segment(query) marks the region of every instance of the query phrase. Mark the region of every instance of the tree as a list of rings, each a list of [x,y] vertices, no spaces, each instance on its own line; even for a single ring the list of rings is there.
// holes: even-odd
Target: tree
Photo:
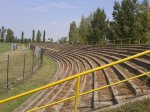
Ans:
[[[24,43],[28,43],[28,39],[26,38],[24,38]]]
[[[53,38],[48,38],[49,42],[53,42]]]
[[[35,30],[33,30],[32,33],[32,42],[36,41],[35,40]]]
[[[24,43],[24,32],[22,30],[21,37],[21,43]]]
[[[45,34],[46,36],[45,31],[44,29],[43,36],[43,41],[45,44]]]
[[[91,25],[90,27],[90,20],[89,22],[88,18],[85,18],[82,16],[79,28],[79,38],[80,36],[79,41],[87,41],[88,36],[89,38],[90,33],[89,33]]]
[[[117,31],[116,33],[117,29],[116,30],[117,26],[116,26],[115,22],[111,21],[109,21],[107,33],[107,39],[110,40],[117,40],[119,38],[117,34],[116,36]]]
[[[4,39],[6,34],[6,30],[3,25],[2,28],[0,32],[1,42],[4,42]]]
[[[143,0],[143,2],[142,3],[138,5],[139,10],[138,10],[136,18],[137,22],[138,33],[139,37],[141,37],[142,42],[147,43],[149,41],[150,43],[150,10],[149,1],[147,0]]]
[[[76,22],[74,21],[70,23],[70,27],[69,36],[69,42],[77,43],[75,42],[79,41],[79,38],[78,29],[76,25]]]
[[[108,28],[108,21],[106,17],[106,15],[103,9],[98,8],[94,14],[93,13],[93,18],[91,22],[91,35],[89,39],[87,40],[92,41],[98,41],[102,39],[105,39],[106,37],[106,32]]]
[[[137,24],[136,17],[138,9],[138,4],[137,0],[123,0],[120,5],[119,3],[115,1],[114,9],[113,13],[114,23],[114,27],[117,38],[123,38],[121,39],[129,38],[133,38],[137,36]]]
[[[28,42],[32,42],[32,39],[30,38],[29,37]]]
[[[41,34],[40,30],[38,30],[36,38],[37,42],[41,42]]]
[[[14,42],[18,43],[18,39],[19,38],[15,37]]]
[[[6,43],[7,42],[11,43],[14,42],[15,36],[14,37],[14,33],[11,29],[7,29],[6,39]]]
[[[53,38],[51,38],[50,41],[53,42]]]
[[[61,44],[64,43],[67,43],[67,38],[69,37],[62,37],[57,41]]]

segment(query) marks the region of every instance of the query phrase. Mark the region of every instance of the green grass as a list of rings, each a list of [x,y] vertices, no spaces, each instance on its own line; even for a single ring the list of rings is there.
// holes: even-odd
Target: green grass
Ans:
[[[4,43],[0,43],[0,54],[10,50],[10,44]]]
[[[29,90],[39,87],[48,83],[55,73],[57,69],[57,65],[55,61],[51,59],[47,58],[49,57],[44,57],[43,65],[40,69],[40,70],[35,73],[32,77],[32,78],[25,81],[21,83],[17,84],[14,85],[11,89],[12,90],[4,90],[0,92],[0,99],[3,99],[11,96],[16,95],[20,93],[22,93]],[[23,97],[7,103],[0,105],[0,112],[11,112],[21,104],[27,100],[31,95],[29,95],[24,97]]]
[[[0,56],[0,81],[1,79],[0,84],[0,92],[2,88],[3,90],[5,86],[6,88],[6,79],[7,69],[7,65],[8,53],[9,55],[9,72],[8,74],[9,78],[9,82],[12,82],[16,81],[17,78],[22,77],[23,77],[24,59],[25,52],[20,50],[15,50],[17,51],[2,53]],[[31,51],[29,50],[27,50],[26,54],[25,69],[25,76],[32,72],[33,55]],[[33,66],[36,67],[37,64],[36,62],[38,61],[35,61],[35,63],[36,65]],[[34,59],[36,59],[35,57]]]
[[[150,99],[145,99],[142,101],[138,101],[133,103],[129,103],[115,109],[113,109],[106,111],[96,111],[99,112],[150,112]]]

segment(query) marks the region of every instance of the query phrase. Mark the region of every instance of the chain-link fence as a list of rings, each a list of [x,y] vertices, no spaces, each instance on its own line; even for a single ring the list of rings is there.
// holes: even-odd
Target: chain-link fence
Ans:
[[[28,51],[22,52],[21,53],[7,54],[0,56],[0,89],[5,88],[11,88],[11,85],[13,85],[19,82],[19,83],[22,82],[27,79],[31,77],[34,72],[38,69],[39,69],[42,63],[42,57],[43,57],[40,53],[40,55],[35,52],[35,50],[30,51],[29,49]]]

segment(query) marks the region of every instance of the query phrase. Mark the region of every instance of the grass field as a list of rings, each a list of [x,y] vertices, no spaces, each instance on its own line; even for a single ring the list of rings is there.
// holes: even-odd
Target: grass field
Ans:
[[[36,88],[41,86],[47,84],[55,73],[57,69],[57,65],[54,60],[49,59],[48,57],[44,57],[44,61],[42,66],[39,71],[38,71],[32,76],[33,77],[29,79],[20,84],[15,84],[15,86],[10,90],[4,90],[1,92],[0,93],[0,99],[3,99],[20,93]],[[18,99],[1,105],[0,108],[0,112],[11,112],[17,107],[28,99],[31,95],[29,95]]]
[[[119,107],[115,109],[113,109],[106,111],[96,111],[99,112],[150,112],[150,99],[145,99],[142,101],[138,101],[134,103],[129,103],[125,105]]]
[[[0,43],[0,54],[10,50],[10,44],[4,43]]]

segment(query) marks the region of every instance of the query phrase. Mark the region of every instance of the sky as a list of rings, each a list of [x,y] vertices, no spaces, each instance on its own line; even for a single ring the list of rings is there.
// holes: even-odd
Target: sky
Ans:
[[[108,18],[112,21],[112,15],[114,2],[115,0],[0,0],[0,27],[5,26],[6,28],[10,28],[14,31],[15,35],[19,38],[21,37],[21,33],[23,30],[26,38],[31,38],[32,36],[32,30],[35,29],[35,31],[39,30],[43,32],[43,30],[46,30],[46,38],[52,38],[56,41],[60,38],[68,35],[70,23],[72,21],[76,21],[78,25],[82,16],[82,15],[87,16],[92,12],[94,12],[98,7],[104,9]],[[116,0],[120,2],[122,0]]]

